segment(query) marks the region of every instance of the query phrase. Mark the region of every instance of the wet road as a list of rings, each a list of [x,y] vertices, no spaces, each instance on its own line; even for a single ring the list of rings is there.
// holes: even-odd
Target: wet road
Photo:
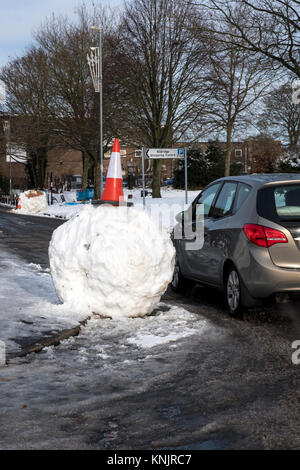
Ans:
[[[94,362],[89,350],[90,336],[81,335],[70,345],[56,347],[55,357],[50,366],[45,354],[32,355],[22,360],[16,360],[8,367],[0,371],[1,405],[0,448],[117,449],[300,449],[300,366],[291,362],[291,342],[300,338],[299,303],[276,306],[271,304],[263,309],[248,311],[243,320],[232,320],[224,309],[222,296],[214,291],[197,286],[184,297],[167,292],[163,300],[167,304],[166,313],[171,306],[183,307],[201,322],[207,322],[210,326],[204,332],[183,338],[173,347],[158,346],[150,351],[124,348],[124,329],[109,330],[99,338],[103,346],[114,349],[109,369]],[[48,266],[47,248],[53,230],[62,221],[11,215],[0,208],[1,243],[27,261]],[[83,362],[81,353],[84,348],[87,352]]]
[[[20,256],[27,262],[39,264],[44,268],[49,266],[48,251],[48,247],[52,234],[53,230],[63,223],[61,220],[49,218],[46,219],[42,217],[18,215],[10,214],[7,209],[0,206],[0,231],[2,231],[5,237],[5,244],[7,249]]]

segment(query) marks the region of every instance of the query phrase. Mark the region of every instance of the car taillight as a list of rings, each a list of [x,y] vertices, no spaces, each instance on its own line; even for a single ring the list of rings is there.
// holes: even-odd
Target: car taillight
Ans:
[[[284,233],[278,230],[267,227],[264,227],[265,235],[266,233],[266,238],[268,246],[269,247],[275,244],[280,243],[288,243],[288,241]]]
[[[284,233],[278,230],[272,228],[259,225],[255,224],[245,224],[243,228],[246,235],[249,240],[253,243],[259,246],[266,247],[270,247],[275,244],[280,243],[287,243],[288,241]]]

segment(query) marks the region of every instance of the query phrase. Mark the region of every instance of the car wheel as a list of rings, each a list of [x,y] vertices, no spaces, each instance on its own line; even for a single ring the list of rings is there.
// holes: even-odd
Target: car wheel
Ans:
[[[187,279],[182,275],[179,264],[177,258],[176,259],[176,260],[174,268],[173,277],[170,285],[173,291],[179,293],[185,293],[188,287],[191,287],[192,283],[193,282],[188,279]]]
[[[225,292],[226,296],[226,302],[231,316],[235,317],[239,317],[241,313],[242,307],[242,287],[240,278],[238,273],[236,269],[232,267],[228,271],[226,277],[226,282],[225,286],[226,290]]]

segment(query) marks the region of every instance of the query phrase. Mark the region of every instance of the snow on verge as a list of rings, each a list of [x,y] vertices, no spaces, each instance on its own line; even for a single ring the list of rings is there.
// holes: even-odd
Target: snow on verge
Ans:
[[[123,207],[101,206],[97,208],[87,205],[78,215],[56,229],[53,233],[49,248],[50,267],[53,281],[58,297],[70,307],[74,306],[83,310],[114,318],[143,316],[149,314],[155,309],[172,278],[175,254],[174,248],[168,235],[159,230],[158,226],[146,213],[138,211],[131,207]]]

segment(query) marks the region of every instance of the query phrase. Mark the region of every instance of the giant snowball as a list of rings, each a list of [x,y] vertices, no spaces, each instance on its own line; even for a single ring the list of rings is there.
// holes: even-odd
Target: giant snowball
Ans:
[[[47,202],[46,195],[43,191],[37,190],[29,190],[20,194],[18,204],[21,208],[13,211],[19,213],[31,213],[35,214],[42,213],[49,207]]]
[[[175,252],[171,241],[168,236],[160,231],[156,222],[146,213],[130,207],[115,207],[103,205],[97,208],[90,206],[85,207],[81,213],[62,225],[54,231],[49,248],[50,265],[52,277],[57,294],[60,300],[76,310],[80,309],[114,318],[143,316],[152,312],[157,305],[172,278],[174,264]]]

